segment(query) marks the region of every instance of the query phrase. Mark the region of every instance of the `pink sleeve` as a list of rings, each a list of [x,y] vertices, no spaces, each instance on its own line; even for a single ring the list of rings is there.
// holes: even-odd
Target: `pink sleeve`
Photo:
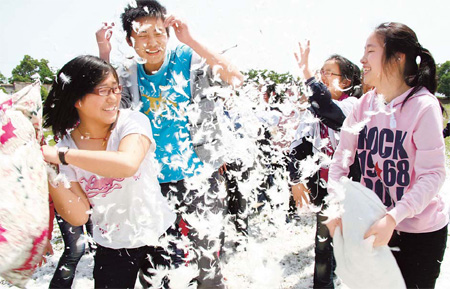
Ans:
[[[410,218],[421,213],[438,193],[445,179],[445,146],[442,134],[443,126],[441,109],[436,101],[432,106],[427,107],[419,118],[418,125],[413,133],[413,141],[416,147],[416,157],[413,170],[413,180],[411,180],[411,185],[408,191],[406,191],[402,198],[389,213],[395,220],[397,224],[406,218]]]

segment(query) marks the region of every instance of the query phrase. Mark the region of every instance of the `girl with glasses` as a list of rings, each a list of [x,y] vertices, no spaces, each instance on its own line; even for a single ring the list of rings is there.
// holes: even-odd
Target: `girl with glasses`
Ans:
[[[85,224],[91,214],[93,226],[93,238],[97,245],[94,269],[95,288],[134,288],[139,268],[146,258],[151,258],[155,265],[170,266],[170,257],[167,248],[162,248],[160,238],[175,222],[175,214],[170,210],[166,199],[162,196],[157,178],[158,167],[154,157],[155,146],[149,121],[142,113],[119,109],[121,93],[118,76],[110,64],[94,56],[80,56],[70,61],[60,70],[44,105],[45,127],[52,127],[54,135],[60,139],[56,147],[42,146],[45,161],[58,165],[64,179],[49,187],[50,193],[57,211],[64,220],[76,227]]]
[[[303,73],[306,80],[306,85],[311,89],[311,94],[308,98],[310,106],[303,114],[302,120],[297,130],[296,141],[292,142],[290,155],[291,161],[289,165],[291,176],[293,197],[297,205],[301,207],[311,201],[315,205],[321,208],[317,215],[315,246],[315,263],[313,284],[314,288],[334,288],[333,280],[335,265],[331,240],[327,227],[322,223],[327,219],[322,214],[324,207],[324,199],[327,194],[326,183],[328,179],[328,171],[327,160],[322,157],[331,158],[337,145],[338,139],[337,135],[346,115],[350,112],[357,99],[361,94],[361,85],[359,68],[347,59],[339,55],[333,55],[326,60],[320,71],[320,81],[314,77],[309,67],[309,58],[310,46],[309,41],[304,49],[300,44],[299,53],[295,54],[299,66]],[[321,168],[306,173],[300,162],[304,162],[308,157],[312,157]],[[359,179],[358,167],[352,166],[352,178]],[[310,121],[318,117],[320,121]]]

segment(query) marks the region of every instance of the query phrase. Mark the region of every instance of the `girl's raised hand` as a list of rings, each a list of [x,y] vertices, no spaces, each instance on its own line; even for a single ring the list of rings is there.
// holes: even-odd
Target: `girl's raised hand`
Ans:
[[[294,53],[297,63],[299,67],[303,72],[305,79],[308,79],[313,76],[310,70],[309,69],[309,60],[310,46],[310,42],[311,41],[307,40],[306,45],[304,48],[300,42],[298,43],[299,47],[299,51]]]
[[[297,61],[299,68],[302,69],[308,68],[309,62],[310,44],[310,40],[307,40],[306,45],[304,48],[300,42],[298,42],[299,47],[299,51],[298,52],[294,52],[295,57]]]
[[[111,50],[112,49],[110,40],[112,36],[113,30],[115,24],[114,23],[108,24],[107,22],[103,22],[103,25],[96,32],[96,40],[99,48],[99,52],[100,58],[104,59],[104,60],[109,62],[109,57]]]

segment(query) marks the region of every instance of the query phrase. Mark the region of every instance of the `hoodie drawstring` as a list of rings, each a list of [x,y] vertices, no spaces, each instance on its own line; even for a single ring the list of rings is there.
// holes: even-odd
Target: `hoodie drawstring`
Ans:
[[[390,108],[390,114],[391,112],[390,121],[390,127],[391,129],[395,129],[396,127],[396,122],[395,115],[395,111],[393,107],[394,103],[394,101],[391,101]]]

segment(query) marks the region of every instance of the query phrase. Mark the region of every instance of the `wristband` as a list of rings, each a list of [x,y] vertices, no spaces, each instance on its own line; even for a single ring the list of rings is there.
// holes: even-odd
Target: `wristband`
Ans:
[[[58,151],[58,156],[60,161],[62,165],[68,165],[68,164],[65,159],[65,155],[66,155],[69,149],[69,147],[59,147],[57,151]]]

